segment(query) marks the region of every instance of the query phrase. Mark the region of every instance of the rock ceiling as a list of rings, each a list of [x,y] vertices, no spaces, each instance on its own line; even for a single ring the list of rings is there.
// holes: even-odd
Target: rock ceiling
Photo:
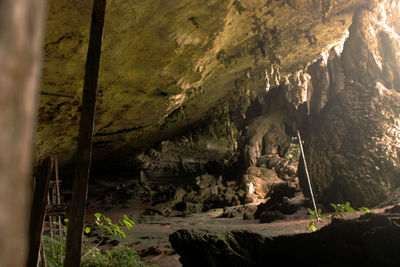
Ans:
[[[117,151],[121,149],[145,149],[160,140],[170,137],[209,114],[214,107],[232,96],[238,80],[247,80],[247,94],[255,95],[264,93],[268,88],[277,86],[284,77],[303,69],[311,62],[319,58],[321,53],[343,40],[351,23],[354,10],[366,4],[366,0],[298,0],[232,0],[228,1],[214,0],[129,0],[108,0],[102,52],[94,145],[95,151]],[[58,155],[64,163],[70,161],[75,153],[78,129],[80,99],[83,85],[84,68],[87,49],[92,1],[70,0],[50,0],[46,34],[43,75],[41,85],[41,91],[65,93],[73,97],[67,98],[41,95],[40,99],[36,157],[40,159],[47,155]]]

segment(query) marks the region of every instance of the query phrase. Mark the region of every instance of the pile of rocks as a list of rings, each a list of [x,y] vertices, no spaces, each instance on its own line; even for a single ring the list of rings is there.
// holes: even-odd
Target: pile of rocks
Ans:
[[[243,189],[238,189],[237,183],[233,181],[229,182],[223,182],[222,177],[216,178],[211,175],[202,175],[196,178],[196,183],[193,185],[183,185],[179,186],[165,185],[161,185],[152,187],[146,186],[147,193],[143,194],[142,200],[149,203],[151,207],[147,209],[146,214],[159,214],[165,216],[181,216],[209,210],[215,208],[222,208],[228,206],[237,206],[245,202],[246,193]]]

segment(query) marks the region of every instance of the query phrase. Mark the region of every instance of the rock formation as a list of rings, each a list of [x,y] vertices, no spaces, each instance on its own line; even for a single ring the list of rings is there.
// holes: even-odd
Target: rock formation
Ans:
[[[350,201],[354,206],[372,206],[385,199],[399,183],[399,96],[400,81],[399,64],[399,1],[365,0],[330,0],[208,1],[203,0],[185,1],[124,1],[116,0],[109,3],[107,10],[94,141],[94,171],[131,171],[130,175],[145,179],[191,179],[208,173],[229,180],[258,180],[250,168],[259,168],[259,158],[285,156],[298,128],[304,134],[306,155],[317,200],[322,203]],[[71,97],[42,96],[40,103],[36,158],[40,159],[49,154],[58,154],[62,165],[73,162],[76,144],[78,114],[89,25],[91,1],[63,1],[50,1],[46,40],[44,72],[41,90],[47,92],[61,92]],[[300,170],[300,181],[305,195],[308,190]]]
[[[184,266],[305,266],[309,265],[318,266],[394,266],[400,261],[398,245],[400,230],[389,216],[372,214],[366,214],[358,219],[350,220],[335,220],[329,225],[316,232],[309,234],[301,234],[289,236],[269,237],[263,237],[258,234],[245,231],[234,231],[223,234],[213,234],[187,230],[180,230],[170,235],[169,239],[173,247],[181,256],[180,260]]]
[[[315,1],[230,1],[170,1],[153,0],[149,1],[111,1],[107,8],[101,66],[94,147],[94,159],[99,160],[103,159],[110,164],[115,155],[130,155],[134,152],[149,148],[154,143],[184,132],[191,125],[203,119],[212,127],[212,123],[222,117],[230,136],[236,137],[235,129],[252,101],[259,95],[263,95],[269,88],[276,87],[290,75],[302,69],[310,62],[319,58],[320,53],[343,39],[351,21],[353,11],[365,4],[367,0]],[[78,108],[80,104],[85,56],[88,39],[91,1],[50,1],[46,38],[44,71],[41,87],[43,91],[60,92],[74,96],[70,98],[42,96],[40,103],[38,135],[36,152],[38,159],[49,154],[58,154],[63,163],[73,160],[77,135]]]
[[[400,182],[400,162],[398,158],[400,149],[400,93],[400,62],[399,54],[400,40],[397,34],[398,8],[390,11],[384,3],[375,3],[364,9],[358,10],[354,16],[349,36],[340,56],[334,50],[325,63],[319,62],[309,68],[314,88],[320,89],[317,93],[313,93],[310,103],[311,123],[305,127],[306,133],[305,149],[317,201],[328,203],[334,201],[341,203],[349,201],[356,206],[373,206],[384,200]],[[303,190],[308,193],[308,188],[303,177]]]

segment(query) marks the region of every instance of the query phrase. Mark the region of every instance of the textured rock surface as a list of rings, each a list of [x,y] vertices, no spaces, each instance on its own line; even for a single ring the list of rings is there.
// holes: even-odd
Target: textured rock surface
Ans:
[[[321,52],[342,39],[351,22],[353,11],[368,1],[364,0],[317,1],[313,0],[295,1],[263,1],[259,0],[245,1],[208,1],[203,0],[167,1],[158,0],[140,1],[127,1],[115,0],[108,3],[106,18],[99,86],[99,93],[94,144],[94,158],[109,157],[112,151],[131,153],[137,149],[147,148],[156,142],[181,132],[189,125],[213,113],[212,108],[218,104],[226,109],[229,119],[233,111],[245,112],[251,99],[305,67],[307,63],[318,58]],[[44,71],[41,90],[71,94],[74,98],[61,98],[42,96],[40,102],[38,135],[36,151],[38,159],[50,154],[59,154],[61,161],[66,162],[72,159],[75,149],[81,92],[90,21],[91,1],[65,0],[60,1],[52,0],[50,4],[46,38]]]
[[[383,215],[367,214],[358,219],[346,221],[338,220],[334,221],[329,225],[314,233],[289,236],[282,236],[271,238],[265,238],[258,234],[244,231],[234,231],[223,234],[211,234],[187,230],[180,230],[172,234],[169,239],[173,247],[181,256],[180,260],[184,266],[306,266],[310,265],[319,266],[395,266],[400,260],[400,251],[398,245],[400,241],[400,229],[392,223],[390,218]]]
[[[341,56],[334,54],[324,66],[319,66],[311,70],[312,77],[322,90],[315,96],[314,107],[311,111],[314,115],[312,122],[306,129],[305,149],[317,201],[325,203],[333,202],[342,203],[349,201],[356,206],[372,206],[384,200],[392,190],[400,184],[400,162],[398,157],[400,149],[400,60],[399,56],[400,40],[397,34],[398,7],[389,12],[383,1],[382,4],[371,5],[369,9],[363,9],[356,13],[348,39],[345,43]],[[302,187],[308,194],[308,189],[303,175]]]
[[[279,184],[285,182],[278,178],[277,174],[273,170],[261,167],[251,166],[246,172],[243,178],[243,182],[249,187],[248,192],[249,190],[249,196],[253,196],[254,193],[254,198],[265,198],[272,188],[273,188]]]

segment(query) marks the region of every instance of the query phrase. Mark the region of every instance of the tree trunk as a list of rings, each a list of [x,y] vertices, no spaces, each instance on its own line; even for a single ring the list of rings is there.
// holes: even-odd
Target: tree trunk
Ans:
[[[0,7],[0,130],[0,249],[0,265],[5,267],[12,266],[24,266],[27,261],[29,217],[31,205],[32,189],[31,167],[32,161],[33,140],[36,118],[35,114],[38,91],[38,84],[41,68],[41,64],[46,0],[0,0]]]
[[[85,214],[89,175],[91,159],[93,132],[97,91],[97,87],[101,50],[102,38],[105,14],[106,0],[94,0],[93,5],[92,19],[86,64],[81,113],[77,154],[76,161],[75,174],[69,219],[67,238],[66,256],[64,264],[65,267],[75,267],[80,266],[81,260],[81,254],[83,227]]]

